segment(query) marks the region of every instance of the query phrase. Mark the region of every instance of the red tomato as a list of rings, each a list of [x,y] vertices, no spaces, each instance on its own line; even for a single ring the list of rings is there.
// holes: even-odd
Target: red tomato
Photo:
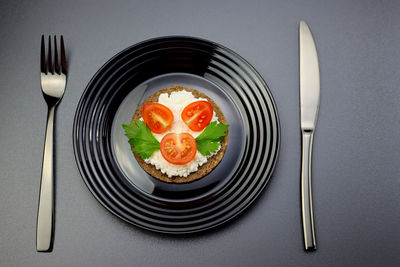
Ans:
[[[195,140],[191,134],[187,133],[182,133],[178,134],[174,133],[170,133],[165,135],[161,141],[160,146],[160,150],[163,157],[169,162],[176,165],[183,165],[191,161],[195,157],[197,150],[197,145]]]
[[[210,122],[213,116],[213,108],[211,104],[207,101],[196,101],[186,106],[182,112],[181,115],[182,120],[185,122],[192,131],[202,131]]]
[[[169,108],[161,104],[157,103],[148,103],[143,105],[142,112],[142,116],[145,123],[152,132],[155,133],[160,134],[166,131],[171,125],[174,119],[173,114]]]

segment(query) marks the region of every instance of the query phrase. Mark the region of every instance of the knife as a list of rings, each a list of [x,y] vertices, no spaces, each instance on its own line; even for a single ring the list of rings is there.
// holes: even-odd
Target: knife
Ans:
[[[316,241],[314,223],[312,192],[312,184],[311,180],[312,174],[312,150],[314,133],[318,114],[320,99],[320,80],[318,56],[315,42],[309,27],[306,22],[300,20],[299,29],[299,48],[300,52],[299,56],[300,68],[300,121],[302,140],[302,153],[301,176],[301,196],[302,218],[304,240],[305,250],[316,250]]]

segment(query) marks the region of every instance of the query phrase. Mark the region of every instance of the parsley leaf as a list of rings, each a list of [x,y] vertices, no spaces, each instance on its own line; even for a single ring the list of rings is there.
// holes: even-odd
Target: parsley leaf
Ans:
[[[196,139],[197,146],[197,150],[204,156],[209,156],[217,151],[220,146],[220,143],[223,139],[228,129],[229,125],[222,124],[215,121],[209,124],[204,130]]]
[[[149,158],[154,152],[160,149],[160,144],[156,138],[153,135],[150,130],[142,120],[136,120],[136,122],[132,122],[129,124],[121,124],[125,131],[125,134],[129,139],[128,143],[132,145],[131,149],[141,157],[145,159]]]

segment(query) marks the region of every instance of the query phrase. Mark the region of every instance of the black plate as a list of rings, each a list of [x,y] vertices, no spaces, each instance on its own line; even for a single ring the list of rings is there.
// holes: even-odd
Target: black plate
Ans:
[[[152,231],[175,234],[198,232],[217,226],[231,219],[248,207],[264,188],[270,178],[276,162],[280,143],[280,129],[276,107],[269,89],[261,77],[249,63],[232,51],[220,45],[201,39],[186,37],[164,37],[146,41],[130,47],[116,55],[99,70],[88,84],[80,100],[75,116],[73,132],[74,153],[81,174],[89,189],[100,203],[116,216],[130,223]],[[210,174],[197,181],[184,184],[173,184],[162,182],[152,177],[142,170],[133,157],[128,143],[123,134],[122,123],[128,123],[139,104],[151,94],[163,88],[174,85],[180,85],[193,88],[203,92],[213,99],[222,110],[230,124],[228,145],[223,160]]]

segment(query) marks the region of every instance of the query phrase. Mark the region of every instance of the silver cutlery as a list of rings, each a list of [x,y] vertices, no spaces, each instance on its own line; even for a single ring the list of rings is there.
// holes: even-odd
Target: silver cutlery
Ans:
[[[302,139],[302,153],[301,176],[301,196],[302,218],[303,229],[305,250],[316,250],[316,239],[314,221],[312,190],[312,156],[313,140],[317,119],[320,101],[320,80],[318,56],[315,42],[309,27],[306,22],[300,21],[299,27],[300,73],[300,120]]]
[[[57,43],[56,36],[54,36],[54,65],[52,59],[51,38],[49,35],[48,44],[48,53],[46,62],[45,41],[43,34],[41,40],[41,53],[40,57],[41,63],[41,86],[43,95],[48,107],[47,123],[44,147],[39,201],[37,219],[37,226],[36,247],[38,252],[48,252],[52,251],[54,238],[54,174],[53,151],[53,135],[55,108],[62,98],[65,90],[67,77],[67,71],[65,50],[63,36],[61,36],[61,43],[60,48],[61,54],[60,65],[57,47]]]

